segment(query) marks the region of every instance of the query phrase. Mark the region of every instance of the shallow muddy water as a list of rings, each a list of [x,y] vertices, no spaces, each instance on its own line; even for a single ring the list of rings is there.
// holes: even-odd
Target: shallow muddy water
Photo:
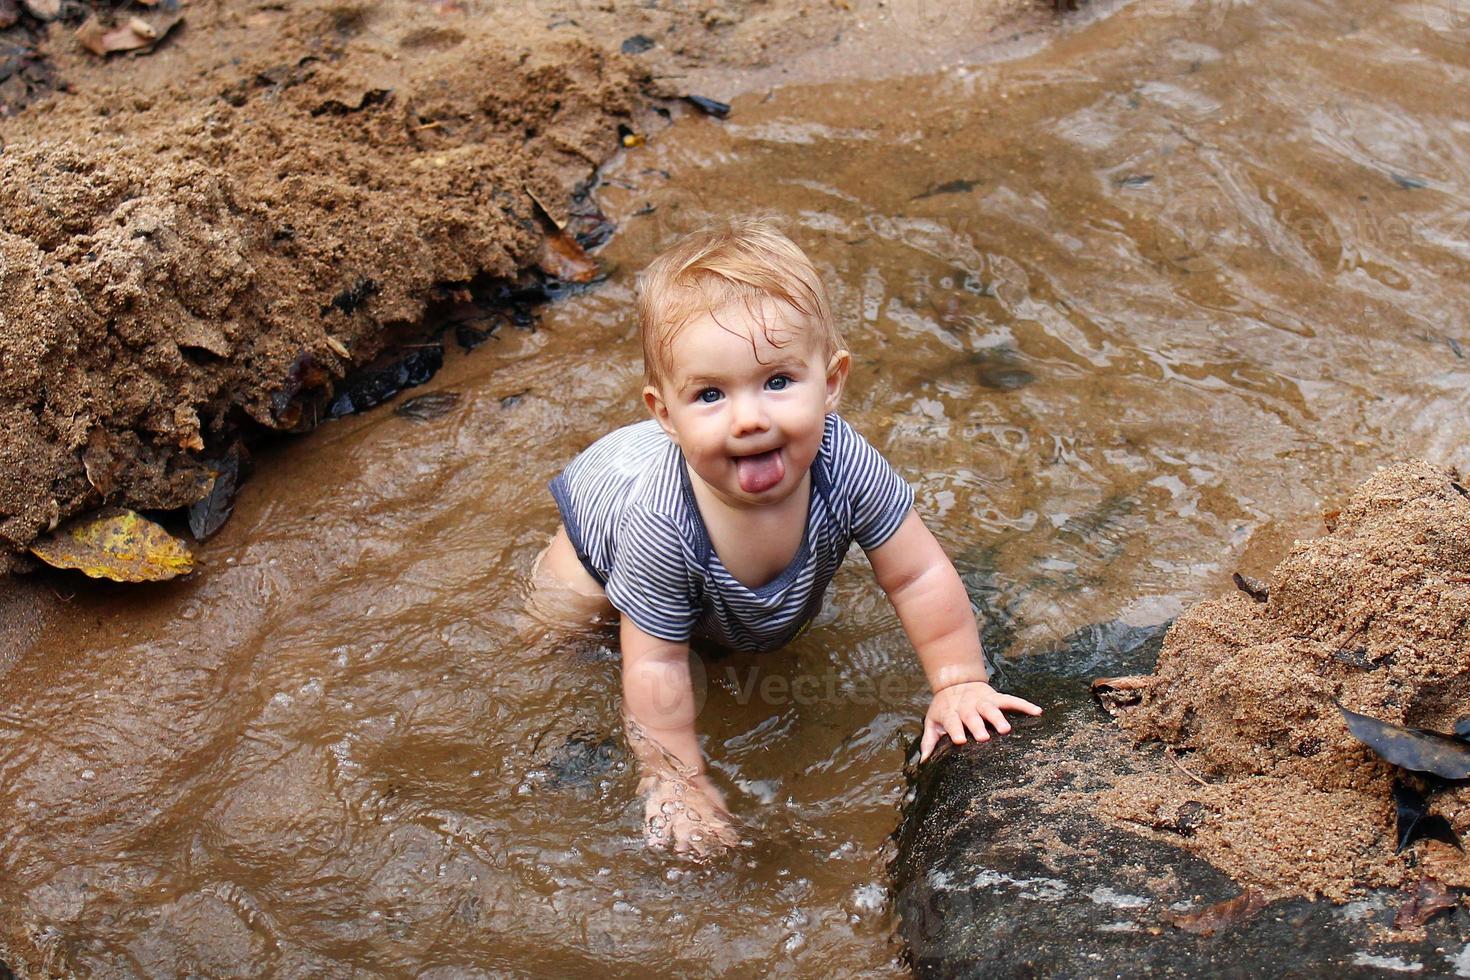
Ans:
[[[904,473],[987,618],[992,652],[1010,664],[1095,621],[1159,622],[1320,528],[1318,512],[1376,466],[1407,454],[1464,464],[1470,199],[1466,16],[1454,3],[1144,3],[1083,14],[1058,32],[933,76],[780,88],[741,96],[728,123],[690,116],[608,167],[600,199],[622,230],[603,254],[608,282],[546,311],[536,332],[511,331],[450,363],[426,389],[463,392],[447,417],[415,424],[382,407],[265,454],[196,576],[158,588],[95,587],[54,575],[44,581],[77,593],[42,620],[7,669],[0,728],[2,924],[16,946],[98,975],[345,975],[355,970],[433,975],[631,973],[900,974],[886,899],[887,838],[897,822],[905,750],[928,699],[897,620],[855,554],[835,582],[825,617],[786,652],[707,661],[700,731],[752,846],[726,862],[699,868],[644,851],[632,772],[618,736],[618,676],[611,634],[548,638],[520,615],[520,582],[557,521],[545,481],[596,436],[641,416],[630,276],[665,241],[708,215],[768,207],[784,214],[827,278],[856,363],[843,413]]]

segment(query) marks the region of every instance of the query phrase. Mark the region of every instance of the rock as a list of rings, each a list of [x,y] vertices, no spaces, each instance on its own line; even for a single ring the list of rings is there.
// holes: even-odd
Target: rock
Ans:
[[[1097,672],[1134,673],[1149,670],[1162,630],[1106,624],[1081,631],[1055,649],[1008,665],[1005,690],[1044,705],[1045,716],[1016,721],[1014,734],[988,742],[946,747],[914,775],[893,865],[895,906],[917,977],[1086,976],[1126,975],[1231,976],[1279,975],[1285,962],[1296,976],[1379,976],[1386,970],[1411,970],[1427,976],[1453,974],[1461,963],[1470,966],[1466,912],[1459,908],[1430,922],[1417,941],[1402,933],[1388,936],[1401,896],[1384,889],[1345,905],[1292,899],[1266,905],[1202,859],[1104,821],[1088,804],[1090,791],[1144,763],[1088,697],[1087,676]],[[1201,807],[1166,816],[1190,827],[1215,816]],[[1207,920],[1209,935],[1184,930]]]

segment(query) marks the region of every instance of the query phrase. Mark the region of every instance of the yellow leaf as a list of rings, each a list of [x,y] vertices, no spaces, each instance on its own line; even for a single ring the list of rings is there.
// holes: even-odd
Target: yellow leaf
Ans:
[[[133,582],[166,580],[193,571],[194,558],[186,545],[155,523],[130,510],[109,507],[73,521],[55,533],[33,543],[30,548],[33,554],[55,567],[76,569],[91,577]]]

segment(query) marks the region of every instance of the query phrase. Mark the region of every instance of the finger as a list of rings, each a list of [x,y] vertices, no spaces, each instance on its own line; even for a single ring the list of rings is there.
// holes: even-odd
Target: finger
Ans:
[[[1008,734],[1012,728],[999,707],[993,706],[986,706],[981,712],[983,717],[995,730],[997,734]]]
[[[921,741],[921,752],[920,763],[925,762],[928,758],[938,740],[939,734],[937,729],[932,725],[926,722]]]
[[[980,712],[971,707],[965,716],[965,721],[968,727],[973,734],[977,742],[987,741],[990,736]]]
[[[944,717],[942,725],[954,744],[963,744],[967,741],[963,723],[957,714],[951,714]]]
[[[1003,695],[996,700],[996,706],[1006,710],[1017,711],[1031,715],[1039,715],[1044,712],[1040,707],[1024,699],[1007,695]]]

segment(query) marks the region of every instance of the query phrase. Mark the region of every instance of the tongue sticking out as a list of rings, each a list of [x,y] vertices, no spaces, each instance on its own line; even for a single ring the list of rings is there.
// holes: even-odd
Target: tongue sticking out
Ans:
[[[784,465],[779,450],[773,450],[762,454],[736,458],[736,465],[739,482],[742,490],[747,493],[762,493],[776,486],[784,476]]]

